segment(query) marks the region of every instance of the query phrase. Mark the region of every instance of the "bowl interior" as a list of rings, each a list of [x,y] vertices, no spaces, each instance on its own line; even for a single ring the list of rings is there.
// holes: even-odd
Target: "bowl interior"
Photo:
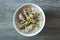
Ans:
[[[14,26],[16,30],[18,31],[18,33],[19,33],[25,36],[32,36],[35,35],[38,33],[43,29],[44,26],[44,23],[45,23],[45,16],[44,13],[40,7],[34,4],[26,4],[21,6],[21,7],[18,8],[18,10],[17,9],[15,14],[13,22],[14,21],[14,24],[15,26]],[[40,13],[40,18],[41,20],[39,21],[40,27],[38,28],[35,27],[35,29],[32,32],[26,34],[26,33],[25,34],[23,30],[19,30],[19,20],[18,20],[18,16],[20,13],[23,13],[23,9],[26,9],[26,8],[32,8],[33,7],[35,11]],[[41,18],[42,18],[42,19]]]

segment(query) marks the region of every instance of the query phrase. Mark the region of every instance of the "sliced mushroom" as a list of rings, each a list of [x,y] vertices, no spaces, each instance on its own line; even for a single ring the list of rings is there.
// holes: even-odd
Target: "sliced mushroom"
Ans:
[[[18,29],[23,30],[21,29],[25,29],[26,28],[22,25],[18,23]]]
[[[20,23],[24,23],[26,20],[24,18],[20,13],[19,16]]]
[[[19,20],[24,20],[24,18],[20,13],[19,16]]]

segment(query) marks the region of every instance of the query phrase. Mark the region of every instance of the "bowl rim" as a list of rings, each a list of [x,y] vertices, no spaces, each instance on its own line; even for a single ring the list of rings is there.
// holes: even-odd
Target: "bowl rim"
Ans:
[[[44,27],[45,23],[45,15],[42,9],[40,9],[42,8],[37,5],[33,3],[26,3],[22,5],[18,7],[18,8],[15,12],[13,18],[13,25],[16,31],[20,34],[24,36],[31,37],[29,36],[34,36],[41,32]],[[27,5],[32,5],[38,7],[36,8],[40,8],[39,9],[43,15],[43,20],[44,18],[43,23],[41,27],[37,32],[33,34],[28,34],[30,35],[26,34],[25,34],[21,32],[20,32],[16,25],[14,19],[15,21],[15,16],[18,10],[24,6]]]

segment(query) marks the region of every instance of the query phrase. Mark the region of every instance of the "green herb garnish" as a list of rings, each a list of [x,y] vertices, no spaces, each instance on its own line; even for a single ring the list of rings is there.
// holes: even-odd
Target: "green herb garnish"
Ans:
[[[35,27],[39,28],[40,26],[39,22],[38,21],[35,25]]]

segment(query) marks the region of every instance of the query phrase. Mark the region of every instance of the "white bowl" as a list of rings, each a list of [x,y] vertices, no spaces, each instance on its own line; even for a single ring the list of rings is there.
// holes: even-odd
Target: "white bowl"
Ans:
[[[43,11],[38,5],[31,3],[28,3],[21,5],[16,11],[13,17],[13,23],[14,27],[18,33],[24,36],[27,36],[28,37],[36,35],[40,32],[41,32],[45,24],[45,15]],[[38,10],[39,8],[39,10],[41,13],[42,18],[43,16],[43,20],[41,21],[39,30],[32,32],[34,33],[26,34],[20,31],[17,27],[15,23],[15,16],[18,10],[24,6],[25,6],[28,5],[36,7]]]

